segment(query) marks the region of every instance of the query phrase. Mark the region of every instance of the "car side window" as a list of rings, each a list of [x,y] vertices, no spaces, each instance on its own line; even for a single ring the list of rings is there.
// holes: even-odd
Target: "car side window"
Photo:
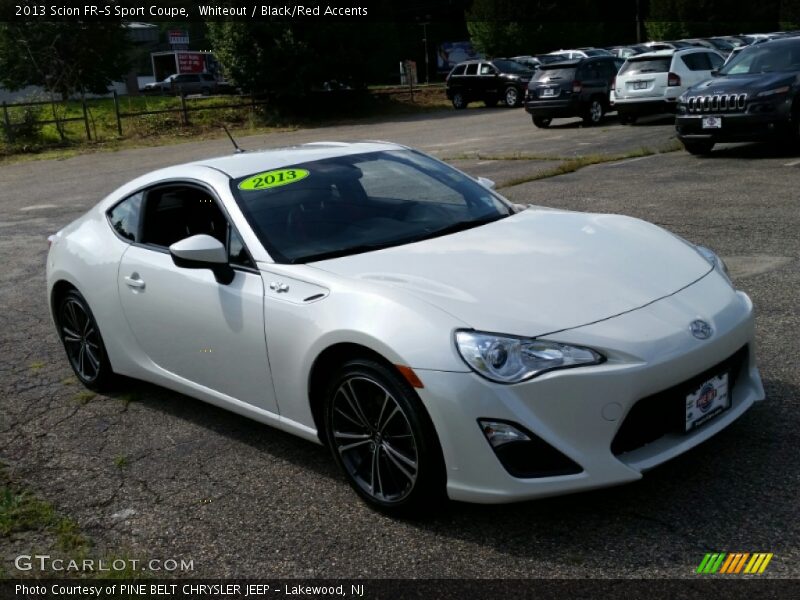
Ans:
[[[718,55],[713,53],[708,53],[708,57],[711,63],[712,69],[719,69],[724,63],[724,59]]]
[[[465,74],[468,75],[476,75],[477,73],[478,65],[477,63],[467,64]]]
[[[451,74],[451,76],[457,76],[464,75],[466,65],[461,65],[455,66]]]
[[[710,53],[702,52],[698,52],[696,53],[688,54],[681,57],[682,60],[689,70],[694,71],[709,71],[712,69],[709,57]]]
[[[110,224],[115,231],[122,237],[133,242],[138,241],[141,205],[143,196],[143,192],[139,192],[120,202],[107,212],[107,216]]]
[[[494,67],[490,64],[485,63],[480,65],[480,74],[483,75],[491,75],[495,73],[496,73],[496,71]]]
[[[255,268],[256,266],[248,253],[240,236],[234,227],[229,226],[228,245],[228,251],[229,261],[231,265]]]

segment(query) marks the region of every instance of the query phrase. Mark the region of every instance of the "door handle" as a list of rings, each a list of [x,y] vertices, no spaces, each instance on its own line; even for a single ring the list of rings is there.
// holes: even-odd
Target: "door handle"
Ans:
[[[146,284],[141,278],[140,280],[138,273],[134,273],[129,276],[124,277],[125,282],[130,288],[135,289],[143,290]]]

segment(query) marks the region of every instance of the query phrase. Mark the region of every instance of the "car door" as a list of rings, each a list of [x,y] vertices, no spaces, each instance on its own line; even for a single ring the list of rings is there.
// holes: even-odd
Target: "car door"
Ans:
[[[118,273],[118,289],[123,312],[133,336],[155,372],[181,385],[187,380],[226,400],[231,398],[277,414],[277,409],[268,362],[264,323],[264,290],[262,278],[211,190],[201,185],[187,182],[165,184],[145,191],[139,237],[123,255]],[[168,249],[171,244],[196,234],[211,235],[226,244],[234,271],[233,281],[227,285],[218,283],[211,270],[180,268],[174,264]]]
[[[466,67],[465,74],[463,78],[464,86],[464,93],[468,98],[472,99],[479,97],[478,86],[479,88],[478,79],[478,63],[469,63]]]
[[[488,96],[498,97],[501,91],[499,88],[499,71],[490,63],[481,63],[479,68],[478,81],[478,95],[484,98]]]

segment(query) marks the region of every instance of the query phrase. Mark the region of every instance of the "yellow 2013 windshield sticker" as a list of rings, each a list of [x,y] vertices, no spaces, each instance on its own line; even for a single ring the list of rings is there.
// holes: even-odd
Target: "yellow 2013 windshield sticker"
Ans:
[[[297,182],[305,178],[309,175],[309,171],[302,169],[280,169],[261,173],[252,176],[240,182],[237,187],[241,190],[250,191],[256,191],[285,185]]]

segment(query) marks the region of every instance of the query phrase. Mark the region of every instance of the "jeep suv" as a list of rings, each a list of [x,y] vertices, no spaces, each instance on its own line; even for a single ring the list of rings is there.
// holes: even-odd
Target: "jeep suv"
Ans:
[[[525,110],[531,114],[534,125],[541,128],[549,126],[553,118],[581,116],[585,124],[592,125],[600,123],[609,108],[608,99],[612,81],[625,60],[611,56],[598,56],[578,59],[567,60],[541,65],[528,86],[525,98]]]
[[[713,78],[689,88],[678,100],[676,122],[677,137],[691,154],[705,154],[710,152],[716,143],[758,141],[782,136],[800,140],[800,37],[773,40],[745,48],[719,70]]]
[[[501,99],[508,107],[517,107],[521,102],[526,88],[534,70],[512,59],[495,59],[493,60],[471,60],[456,65],[448,75],[446,81],[446,95],[451,101],[455,109],[464,109],[471,101],[483,101],[488,107],[496,106]]]

